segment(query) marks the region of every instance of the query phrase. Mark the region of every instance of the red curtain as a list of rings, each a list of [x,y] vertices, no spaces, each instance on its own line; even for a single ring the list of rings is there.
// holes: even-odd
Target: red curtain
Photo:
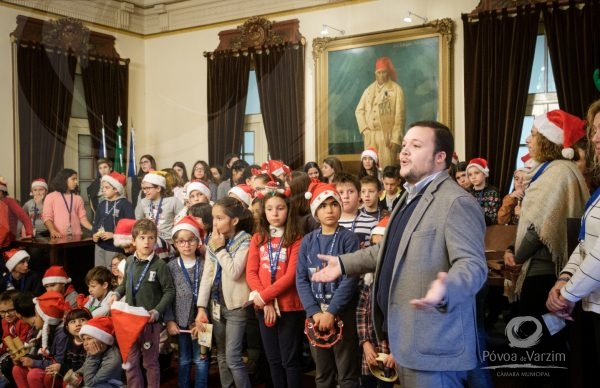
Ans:
[[[267,49],[258,50],[255,54],[257,81],[262,115],[271,158],[282,160],[293,169],[300,168],[304,163],[304,125],[305,121],[304,100],[304,71],[305,49],[302,44],[288,44],[279,46],[272,46]]]
[[[19,135],[20,155],[20,192],[22,201],[29,199],[30,185],[32,180],[40,177],[50,180],[64,167],[64,154],[72,104],[75,71],[77,60],[75,56],[64,53],[57,53],[52,50],[46,50],[44,46],[33,44],[23,45],[18,44],[17,51],[18,93]]]
[[[482,13],[477,16],[477,20],[469,20],[468,15],[463,14],[464,44],[465,132],[466,154],[462,157],[466,160],[475,157],[487,158],[490,168],[490,184],[497,186],[501,194],[509,189],[513,175],[527,99],[540,13],[540,8],[528,6],[517,8],[516,14],[509,16],[507,11]]]
[[[250,66],[250,58],[247,54],[226,52],[222,53],[212,53],[207,56],[208,65],[207,80],[208,89],[207,94],[209,158],[211,165],[222,165],[224,161],[224,156],[229,153],[239,153],[242,143]]]
[[[598,31],[598,25],[600,18],[600,1],[594,0],[585,2],[583,7],[579,8],[573,1],[566,7],[556,2],[543,8],[543,17],[560,108],[570,113],[585,118],[590,104],[600,97],[600,93],[594,85],[593,78],[594,70],[600,68],[600,35]]]
[[[96,58],[98,59],[82,60],[81,66],[83,82],[90,132],[92,136],[92,146],[97,156],[102,136],[102,115],[104,119],[104,124],[106,141],[107,157],[113,160],[115,156],[117,119],[120,117],[122,124],[124,145],[127,141],[128,103],[128,60],[122,62],[118,59],[110,59]]]

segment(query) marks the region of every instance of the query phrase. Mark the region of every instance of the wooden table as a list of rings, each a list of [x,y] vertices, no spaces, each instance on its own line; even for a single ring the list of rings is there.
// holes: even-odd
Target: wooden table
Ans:
[[[50,265],[64,265],[66,257],[61,252],[68,248],[83,247],[93,247],[94,243],[91,236],[81,235],[75,235],[59,238],[54,238],[37,236],[33,238],[19,239],[11,243],[12,247],[38,248],[47,249],[49,250]]]
[[[88,270],[94,267],[94,259],[95,245],[91,236],[85,235],[74,235],[61,238],[54,238],[38,236],[28,239],[19,239],[13,242],[11,246],[16,248],[35,249],[33,248],[41,249],[48,252],[49,265],[59,265],[64,266],[65,270],[72,280],[72,284],[74,285],[78,292],[87,294],[87,286],[84,279]],[[46,269],[39,269],[41,278]]]

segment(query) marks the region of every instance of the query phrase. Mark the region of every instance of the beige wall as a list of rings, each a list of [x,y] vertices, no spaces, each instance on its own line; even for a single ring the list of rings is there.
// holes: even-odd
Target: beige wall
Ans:
[[[208,159],[206,101],[206,60],[202,54],[206,51],[212,51],[218,46],[218,31],[234,28],[242,22],[229,25],[223,25],[213,28],[191,30],[144,38],[96,26],[89,27],[97,31],[115,35],[117,39],[117,49],[121,56],[131,58],[130,69],[129,116],[136,129],[136,152],[138,157],[144,153],[154,154],[160,167],[167,167],[177,160],[184,161],[189,167],[197,159]],[[311,44],[313,39],[319,36],[323,23],[345,30],[347,35],[360,34],[409,26],[401,20],[409,9],[418,14],[433,19],[451,17],[456,23],[456,34],[454,44],[454,122],[458,154],[462,157],[464,152],[463,51],[461,13],[469,12],[477,6],[478,0],[402,0],[376,0],[359,2],[350,6],[339,6],[307,12],[270,16],[271,21],[299,18],[301,32],[307,40],[306,75],[306,159],[312,161],[315,157],[315,129],[314,70]],[[14,139],[12,71],[12,59],[9,33],[14,30],[17,15],[22,14],[40,18],[47,18],[43,14],[29,13],[21,9],[0,5],[0,36],[6,37],[0,41],[0,74],[3,86],[0,90],[0,133],[5,141],[0,142],[0,154],[3,158],[0,173],[14,183]]]

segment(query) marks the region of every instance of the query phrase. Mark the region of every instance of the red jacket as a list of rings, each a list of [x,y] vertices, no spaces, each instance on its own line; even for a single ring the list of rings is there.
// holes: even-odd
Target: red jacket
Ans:
[[[16,319],[14,324],[16,325],[15,330],[17,335],[23,343],[27,342],[31,339],[30,336],[32,333],[30,325],[19,319]],[[5,319],[2,319],[2,330],[3,334],[2,339],[6,338],[6,337],[10,336],[9,326]],[[8,349],[3,340],[0,346],[0,354],[5,353]]]
[[[21,222],[25,228],[26,234],[28,236],[32,236],[33,232],[33,228],[31,220],[27,214],[16,200],[10,197],[5,197],[1,200],[8,206],[9,214],[8,213],[11,236],[12,234],[11,239],[14,241],[20,237],[20,233],[17,229],[18,225],[18,221],[22,221]]]
[[[295,282],[298,254],[301,243],[301,239],[297,240],[288,247],[282,247],[277,266],[275,281],[271,285],[271,277],[270,262],[268,252],[267,242],[259,246],[260,237],[258,234],[254,234],[251,241],[249,251],[246,267],[246,279],[249,287],[252,291],[257,290],[265,303],[269,305],[276,297],[280,311],[303,311],[303,307],[297,292]],[[273,255],[274,255],[280,240],[277,236],[271,239]]]

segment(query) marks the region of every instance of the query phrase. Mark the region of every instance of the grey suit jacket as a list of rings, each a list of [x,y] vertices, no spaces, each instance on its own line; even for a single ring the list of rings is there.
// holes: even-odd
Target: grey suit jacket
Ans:
[[[458,371],[474,369],[477,362],[477,342],[475,296],[487,279],[487,267],[484,252],[485,223],[482,209],[472,195],[460,187],[443,170],[426,188],[405,229],[397,249],[391,285],[389,292],[388,319],[388,336],[392,354],[400,366],[423,371]],[[372,295],[373,317],[376,331],[380,337],[383,317],[376,300],[379,273],[388,231],[386,230],[383,241],[379,244],[341,257],[345,272],[350,275],[375,271],[375,291]],[[408,302],[412,299],[425,296],[438,272],[447,272],[446,308],[417,310]],[[402,206],[398,205],[392,215],[392,219]],[[404,203],[405,192],[399,203]]]

